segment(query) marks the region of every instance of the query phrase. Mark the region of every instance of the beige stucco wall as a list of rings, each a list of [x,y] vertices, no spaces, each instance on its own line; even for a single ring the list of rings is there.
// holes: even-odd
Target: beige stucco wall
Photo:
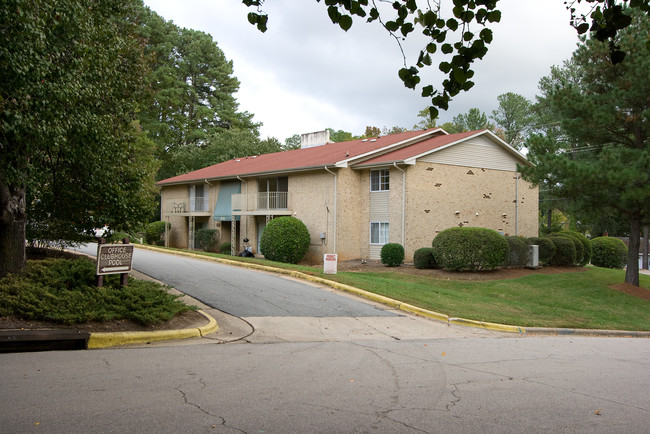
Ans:
[[[357,171],[347,168],[337,170],[337,253],[340,261],[363,258],[368,257],[369,239],[369,227],[365,229],[368,225],[369,195],[369,181],[367,171]]]
[[[516,180],[516,172],[419,162],[415,165],[407,168],[406,221],[407,240],[405,247],[407,260],[412,260],[413,252],[420,247],[429,247],[436,234],[450,227],[461,226],[484,227],[501,232],[505,235],[536,236],[538,229],[538,190],[522,179]]]

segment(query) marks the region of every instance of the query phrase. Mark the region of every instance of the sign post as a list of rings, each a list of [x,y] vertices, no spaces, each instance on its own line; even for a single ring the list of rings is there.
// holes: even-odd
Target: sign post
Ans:
[[[128,274],[132,268],[132,261],[134,249],[133,245],[129,243],[129,238],[123,239],[124,244],[105,244],[105,239],[100,239],[97,252],[97,267],[96,271],[98,287],[103,287],[103,275],[114,274],[121,274],[120,283],[121,286],[128,286]]]

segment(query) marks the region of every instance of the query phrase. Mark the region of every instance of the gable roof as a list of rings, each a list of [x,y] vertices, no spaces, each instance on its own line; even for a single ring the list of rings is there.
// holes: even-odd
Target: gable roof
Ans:
[[[168,185],[188,183],[195,181],[230,179],[238,177],[309,170],[325,167],[347,167],[348,163],[391,151],[431,137],[447,134],[443,129],[438,128],[422,131],[412,131],[374,138],[327,144],[313,147],[233,159],[204,168],[160,181],[157,185]]]
[[[355,168],[385,165],[395,163],[400,163],[409,165],[413,165],[417,159],[426,155],[445,149],[458,143],[467,141],[480,136],[486,136],[498,145],[502,146],[505,150],[523,163],[529,164],[526,157],[490,131],[486,129],[480,130],[433,137],[403,148],[371,158],[354,165]]]
[[[420,131],[412,131],[374,138],[327,144],[319,146],[234,159],[160,181],[156,184],[161,186],[215,180],[233,179],[239,177],[255,176],[338,167],[347,167],[360,168],[393,164],[398,163],[412,165],[418,158],[479,136],[486,136],[522,162],[529,164],[524,156],[505,142],[488,130],[481,130],[462,133],[450,134],[439,128]]]

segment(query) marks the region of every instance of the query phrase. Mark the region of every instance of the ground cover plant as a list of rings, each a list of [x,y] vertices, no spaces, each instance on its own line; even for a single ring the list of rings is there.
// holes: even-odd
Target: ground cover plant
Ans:
[[[143,325],[152,325],[169,320],[178,314],[196,309],[179,301],[178,296],[167,293],[167,288],[154,282],[130,279],[127,287],[119,288],[119,275],[104,276],[104,288],[95,287],[95,262],[86,258],[72,259],[60,259],[50,258],[42,260],[29,260],[23,272],[6,276],[0,280],[0,316],[5,317],[11,316],[29,320],[43,320],[68,325],[84,323],[92,321],[106,321],[128,319]]]

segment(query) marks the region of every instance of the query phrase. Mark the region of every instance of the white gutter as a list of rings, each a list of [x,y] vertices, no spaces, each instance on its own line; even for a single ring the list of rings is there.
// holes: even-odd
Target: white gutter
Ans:
[[[405,246],[405,171],[398,166],[396,162],[394,162],[393,165],[395,168],[402,172],[402,202],[401,225],[401,238],[402,242],[401,243],[404,248]]]
[[[333,245],[333,253],[336,254],[337,252],[337,174],[330,170],[327,166],[322,166],[326,171],[334,176],[334,219],[333,224],[334,228]]]

